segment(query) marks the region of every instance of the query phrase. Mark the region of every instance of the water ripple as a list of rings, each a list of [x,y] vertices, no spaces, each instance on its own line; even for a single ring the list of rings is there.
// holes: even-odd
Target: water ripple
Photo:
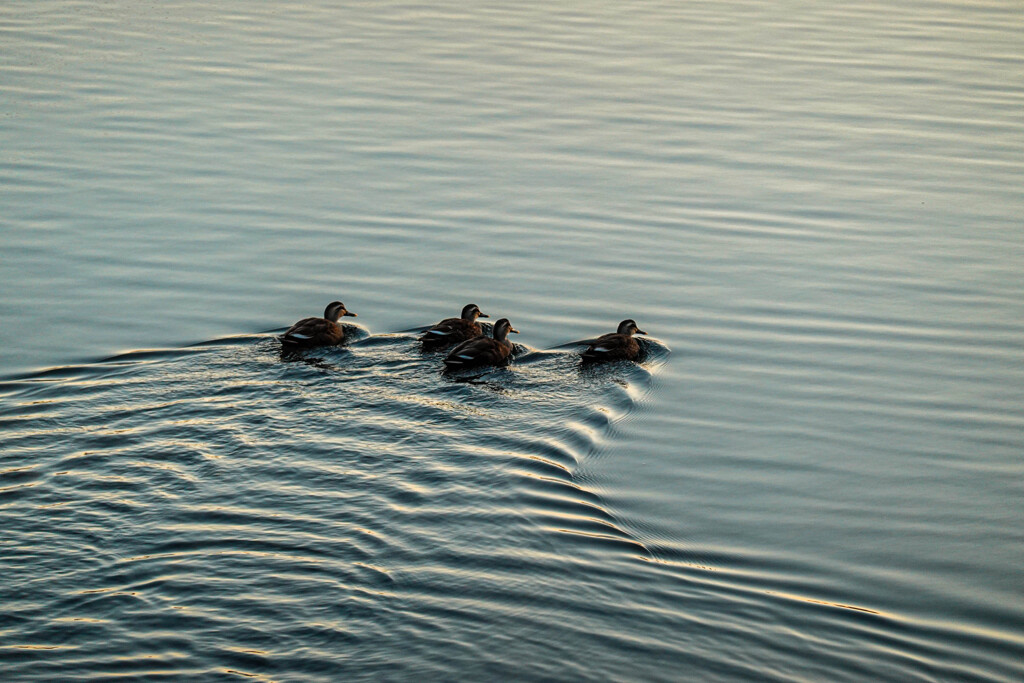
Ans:
[[[7,448],[0,463],[0,511],[12,533],[3,562],[8,578],[5,597],[32,593],[34,601],[8,600],[9,613],[26,628],[2,657],[11,671],[28,672],[28,662],[12,652],[53,651],[40,670],[56,675],[73,671],[108,675],[149,670],[273,672],[300,647],[317,651],[316,661],[344,662],[330,642],[371,642],[380,635],[381,613],[403,618],[387,636],[430,642],[429,631],[457,615],[461,629],[474,627],[457,601],[468,600],[492,618],[504,613],[533,623],[534,593],[546,584],[543,572],[522,572],[524,557],[539,568],[602,561],[610,554],[651,555],[579,477],[580,464],[598,450],[615,418],[629,412],[650,386],[650,368],[627,363],[586,369],[572,350],[537,352],[520,347],[521,363],[455,378],[440,372],[440,354],[421,352],[412,334],[373,335],[355,327],[351,346],[282,356],[272,336],[235,337],[187,349],[135,351],[95,363],[44,372],[6,384],[2,427]],[[648,341],[651,369],[662,363],[667,350]],[[214,632],[226,644],[209,650],[198,645]],[[102,656],[113,647],[127,656],[114,666]],[[559,610],[576,609],[577,599],[565,597]]]

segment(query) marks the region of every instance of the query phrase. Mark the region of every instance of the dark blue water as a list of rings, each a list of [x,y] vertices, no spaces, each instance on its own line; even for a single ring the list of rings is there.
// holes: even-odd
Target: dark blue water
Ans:
[[[1024,678],[1024,276],[1024,86],[1024,17],[1014,3],[870,2],[844,6],[794,2],[429,4],[43,3],[15,0],[0,7],[0,601],[0,671],[4,680],[148,679],[229,680],[1017,680]],[[444,376],[439,354],[423,354],[414,333],[472,302],[519,328],[517,356],[508,368]],[[283,357],[273,333],[339,299],[359,314],[350,345]],[[628,316],[650,333],[643,362],[582,368],[573,342],[611,331]]]

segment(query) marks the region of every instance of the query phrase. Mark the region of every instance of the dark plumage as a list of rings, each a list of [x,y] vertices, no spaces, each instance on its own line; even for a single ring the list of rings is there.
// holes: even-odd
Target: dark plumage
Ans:
[[[320,346],[336,345],[344,341],[344,329],[336,322],[340,317],[347,316],[356,317],[356,313],[347,311],[344,304],[339,301],[334,301],[326,307],[324,317],[320,318],[311,317],[298,321],[280,336],[280,340],[285,347],[292,348],[302,348]]]
[[[625,360],[636,360],[640,352],[640,346],[632,334],[647,334],[638,328],[634,320],[626,319],[620,323],[615,333],[609,333],[601,336],[589,344],[588,348],[581,353],[585,361]]]
[[[487,314],[482,313],[476,304],[468,304],[463,309],[460,318],[450,318],[443,320],[426,331],[419,339],[423,344],[425,348],[437,348],[479,337],[483,334],[480,324],[476,322],[478,317],[489,318]]]
[[[479,337],[465,341],[451,351],[444,361],[448,369],[454,369],[487,365],[496,365],[504,363],[512,352],[512,344],[507,339],[508,332],[519,333],[511,325],[508,319],[503,318],[494,323],[493,338]]]

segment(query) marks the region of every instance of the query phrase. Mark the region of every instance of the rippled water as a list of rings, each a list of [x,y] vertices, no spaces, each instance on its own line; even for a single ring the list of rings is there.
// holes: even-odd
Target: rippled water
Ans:
[[[64,2],[6,2],[0,10],[0,316],[0,666],[7,680],[138,678],[309,680],[1018,680],[1024,677],[1024,466],[1024,118],[1024,17],[1015,3],[733,3],[299,4]],[[477,375],[441,375],[439,355],[420,352],[414,331],[472,302],[523,331],[514,363]],[[338,299],[360,314],[349,346],[283,357],[272,333]],[[608,331],[627,316],[651,333],[645,361],[581,369],[574,342]]]
[[[515,368],[442,376],[437,353],[422,354],[409,334],[367,337],[352,346],[282,359],[278,342],[270,337],[237,338],[182,352],[136,354],[65,372],[60,392],[46,385],[19,393],[21,408],[5,411],[4,517],[12,533],[5,544],[7,670],[56,679],[82,672],[203,674],[221,671],[289,678],[302,674],[384,676],[515,675],[545,677],[562,665],[585,640],[593,648],[629,629],[651,652],[682,618],[620,598],[601,609],[593,604],[617,588],[630,590],[637,562],[657,562],[659,553],[631,534],[590,483],[584,459],[606,445],[610,424],[632,410],[651,385],[649,370],[629,363],[584,369],[571,351],[521,354]],[[580,635],[542,655],[533,650],[566,629]],[[630,671],[622,652],[606,657],[610,671]],[[660,636],[646,631],[647,616],[667,619]],[[578,615],[571,628],[558,616]]]

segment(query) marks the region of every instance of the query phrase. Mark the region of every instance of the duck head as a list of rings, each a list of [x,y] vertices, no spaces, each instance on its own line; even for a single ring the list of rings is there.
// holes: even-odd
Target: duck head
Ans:
[[[627,319],[618,324],[617,333],[629,336],[636,334],[646,335],[647,333],[639,329],[635,321],[631,319]]]
[[[345,316],[357,317],[356,313],[347,311],[344,304],[339,301],[329,303],[325,310],[324,318],[333,322],[337,322],[340,317]]]
[[[478,317],[489,318],[489,315],[483,313],[476,304],[467,304],[462,311],[461,318],[470,321],[475,321]]]
[[[500,341],[505,339],[509,333],[519,333],[519,331],[513,328],[509,320],[505,318],[502,318],[495,323],[493,333],[495,339]]]

